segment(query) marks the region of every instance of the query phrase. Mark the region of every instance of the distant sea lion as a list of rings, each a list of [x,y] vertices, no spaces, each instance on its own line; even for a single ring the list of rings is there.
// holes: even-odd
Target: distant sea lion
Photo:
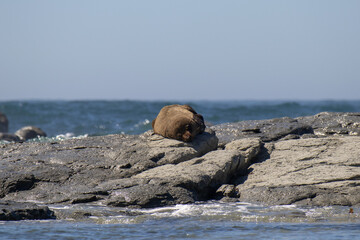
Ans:
[[[203,116],[197,113],[193,108],[188,105],[169,105],[162,108],[159,113],[157,117],[153,120],[152,125],[154,133],[161,135],[164,137],[169,138],[180,140],[185,142],[189,142],[193,140],[195,136],[205,131],[205,126]]]
[[[14,134],[8,133],[1,133],[0,131],[0,140],[4,140],[10,142],[19,142],[20,140],[20,138]]]
[[[8,124],[9,126],[8,120],[5,114],[4,114],[0,112],[0,132],[7,133],[8,131]]]
[[[31,126],[28,126],[24,127],[15,132],[15,135],[19,137],[21,139],[19,140],[25,141],[34,138],[41,137],[45,137],[47,136],[45,132],[41,129],[37,127]]]

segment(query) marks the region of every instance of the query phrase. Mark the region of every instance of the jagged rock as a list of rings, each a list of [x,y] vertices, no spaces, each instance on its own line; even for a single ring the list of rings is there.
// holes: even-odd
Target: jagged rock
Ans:
[[[75,139],[59,142],[42,143],[36,142],[27,142],[20,144],[0,145],[0,155],[2,167],[0,171],[0,197],[7,200],[30,201],[40,201],[48,204],[55,203],[64,203],[71,204],[89,202],[103,201],[109,198],[110,193],[120,189],[139,185],[145,181],[129,178],[148,169],[159,167],[164,164],[173,163],[180,163],[201,156],[207,152],[217,149],[217,139],[214,133],[206,132],[197,136],[192,143],[185,143],[180,141],[164,138],[154,134],[151,131],[138,136],[122,135],[112,135]]]
[[[0,144],[0,197],[2,201],[41,202],[45,204],[76,204],[93,203],[111,206],[153,207],[205,200],[221,197],[230,201],[236,200],[269,204],[334,205],[360,205],[360,159],[360,137],[359,139],[360,113],[322,113],[314,116],[292,119],[286,118],[218,125],[212,127],[216,134],[210,129],[199,135],[190,143],[164,138],[149,131],[140,135],[111,135],[44,143],[36,142]]]
[[[223,184],[221,187],[216,190],[216,195],[219,197],[227,197],[232,198],[239,197],[236,190],[235,185],[231,184]]]
[[[112,192],[110,197],[104,202],[110,206],[122,207],[127,206],[144,207],[142,208],[156,207],[168,205],[179,204],[194,203],[194,194],[186,189],[185,188],[168,185],[154,184],[144,184],[142,185],[138,185],[128,188],[120,189]]]
[[[37,127],[31,126],[28,126],[24,127],[15,132],[15,135],[19,137],[21,139],[19,140],[25,141],[34,138],[41,137],[45,137],[47,136],[45,132],[39,128]]]
[[[244,201],[259,202],[269,204],[299,204],[318,205],[322,206],[327,205],[360,205],[360,137],[339,136],[335,137],[289,140],[266,144],[264,157],[250,167],[250,174],[242,177],[237,180],[238,185],[237,189],[240,194],[240,200]]]
[[[285,117],[281,118],[266,120],[257,120],[245,121],[234,123],[227,123],[213,126],[212,129],[216,132],[219,139],[219,144],[224,145],[230,142],[238,139],[254,137],[266,142],[278,140],[290,134],[303,135],[301,134],[313,133],[313,129],[310,125],[300,122],[296,119]]]
[[[339,113],[323,112],[313,116],[301,117],[297,118],[297,121],[302,124],[311,125],[313,129],[315,134],[320,136],[341,135],[360,136],[360,113]]]
[[[239,167],[239,172],[240,170],[244,171],[249,167],[260,152],[263,146],[263,142],[258,138],[245,138],[243,139],[239,139],[229,143],[225,145],[225,150],[234,150],[240,153],[244,158],[244,160]]]
[[[293,119],[288,117],[265,120],[255,120],[232,123],[228,123],[217,125],[210,127],[216,132],[219,139],[219,145],[224,145],[237,139],[253,137],[259,137],[262,141],[267,142],[279,140],[286,140],[290,138],[295,139],[306,135],[327,136],[336,134],[341,135],[345,135],[360,136],[360,113],[336,113],[324,112],[312,116],[300,117]]]
[[[137,179],[145,179],[149,182],[142,187],[145,188],[154,186],[168,186],[181,188],[182,190],[176,192],[177,196],[171,194],[170,199],[174,199],[176,203],[185,203],[209,199],[222,184],[228,182],[232,177],[238,173],[240,164],[244,159],[239,152],[231,150],[220,150],[216,151],[212,151],[201,157],[192,159],[175,165],[173,164],[168,164],[148,170],[131,177]],[[133,198],[129,197],[127,201],[129,202],[133,202]],[[178,201],[179,197],[181,199],[186,199],[186,202]],[[141,193],[141,191],[137,194],[133,194],[135,197]],[[113,195],[118,196],[117,191]]]
[[[44,219],[55,219],[54,212],[50,210],[47,206],[39,206],[33,203],[25,203],[10,201],[4,201],[0,200],[0,220],[3,221],[25,220]]]
[[[4,114],[0,112],[0,133],[7,133],[8,131],[8,124],[9,126],[8,120],[5,114]]]

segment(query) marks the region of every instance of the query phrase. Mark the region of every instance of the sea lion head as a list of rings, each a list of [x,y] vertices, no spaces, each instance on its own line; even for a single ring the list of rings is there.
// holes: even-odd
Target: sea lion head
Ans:
[[[185,118],[180,118],[175,125],[176,139],[181,140],[185,142],[191,142],[195,137],[197,135],[204,132],[205,128],[204,120],[203,119],[202,115],[198,114],[194,114],[193,118],[191,119]]]

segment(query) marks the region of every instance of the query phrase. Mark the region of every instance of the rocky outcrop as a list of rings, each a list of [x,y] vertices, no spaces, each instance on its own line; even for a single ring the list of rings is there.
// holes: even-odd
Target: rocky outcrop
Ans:
[[[88,203],[119,207],[152,207],[214,199],[254,202],[266,204],[337,205],[360,205],[359,187],[360,183],[360,137],[360,113],[321,113],[317,115],[293,119],[285,118],[224,124],[214,126],[198,136],[190,143],[164,138],[149,131],[141,135],[110,135],[43,143],[35,142],[13,143],[0,146],[0,198],[4,201],[37,202],[46,205],[59,204],[70,205]]]
[[[360,137],[342,136],[333,136],[324,138],[311,138],[292,140],[288,140],[265,144],[264,149],[265,155],[261,158],[248,169],[249,174],[243,176],[236,180],[237,185],[236,190],[240,197],[240,201],[255,202],[272,205],[285,204],[312,205],[322,206],[327,205],[340,205],[351,206],[360,204]]]
[[[48,143],[36,143],[28,142],[21,144],[0,145],[0,152],[2,168],[0,170],[0,197],[6,200],[18,200],[30,202],[41,202],[47,204],[53,204],[57,203],[70,204],[92,202],[103,202],[110,205],[133,205],[146,207],[178,203],[192,202],[206,199],[197,196],[203,195],[185,186],[178,186],[178,181],[170,182],[164,187],[163,181],[156,183],[150,179],[135,177],[141,173],[145,174],[147,170],[164,166],[175,165],[195,159],[217,148],[218,141],[214,133],[210,131],[197,136],[193,143],[185,143],[180,141],[164,138],[149,132],[139,136],[121,135],[112,135]],[[117,196],[122,189],[132,190],[141,189],[134,194],[143,199],[141,203],[137,201],[127,201],[123,204]],[[162,201],[161,191],[168,197]],[[158,173],[159,178],[166,173]],[[168,190],[173,192],[169,197]]]
[[[234,140],[243,138],[254,137],[259,137],[262,141],[267,142],[280,140],[284,138],[298,138],[303,135],[312,136],[327,136],[336,134],[345,135],[360,136],[360,113],[334,113],[324,112],[313,116],[301,117],[293,119],[288,117],[265,120],[245,121],[233,123],[228,123],[217,125],[211,128],[216,131],[219,140],[219,144],[224,145]]]
[[[314,134],[313,129],[311,125],[307,124],[307,122],[301,122],[296,119],[285,117],[275,119],[263,120],[245,121],[233,123],[227,123],[214,126],[211,128],[216,132],[219,139],[219,145],[223,146],[228,143],[238,139],[253,137],[258,138],[265,142],[275,141],[288,136],[299,136],[305,134]]]
[[[0,221],[7,221],[28,220],[32,220],[37,219],[35,220],[54,219],[55,217],[54,212],[50,210],[47,206],[39,206],[33,203],[26,203],[10,201],[1,201],[0,199]]]

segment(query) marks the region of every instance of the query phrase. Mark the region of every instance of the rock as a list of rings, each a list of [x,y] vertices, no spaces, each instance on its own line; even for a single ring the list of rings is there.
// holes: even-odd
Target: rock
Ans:
[[[237,191],[240,193],[240,200],[245,201],[265,203],[270,205],[283,204],[320,205],[360,205],[360,137],[338,136],[335,137],[288,140],[265,144],[267,155],[257,163],[251,165],[249,174],[238,179]]]
[[[215,132],[210,129],[206,129],[204,133],[197,135],[192,143],[190,144],[177,140],[165,138],[150,131],[144,134],[144,136],[149,136],[149,141],[148,145],[150,148],[148,153],[151,157],[152,161],[158,162],[159,165],[170,163],[174,164],[182,162],[202,155],[208,152],[216,149],[218,145],[218,140],[215,136]],[[170,148],[172,150],[164,152],[164,150]]]
[[[217,125],[196,136],[192,142],[184,142],[159,136],[150,131],[140,135],[110,135],[67,140],[55,142],[25,142],[0,145],[0,201],[39,202],[43,204],[58,204],[78,206],[82,204],[94,204],[106,206],[127,207],[155,207],[176,204],[183,204],[222,198],[222,201],[242,201],[266,204],[291,204],[324,206],[329,205],[360,205],[360,159],[360,139],[357,135],[360,124],[360,114],[322,113],[318,115],[293,119],[285,118]],[[92,215],[89,211],[77,217],[81,218]],[[66,211],[62,211],[61,218],[66,218]]]
[[[244,138],[246,139],[242,139],[236,140],[227,144],[226,143],[225,150],[234,150],[240,153],[244,158],[244,160],[239,168],[239,170],[245,170],[251,165],[253,161],[258,155],[263,147],[263,142],[259,139],[261,138]]]
[[[216,194],[218,196],[222,198],[222,197],[226,197],[231,198],[239,197],[236,190],[235,185],[231,184],[224,184],[219,188],[217,189]]]
[[[50,210],[47,206],[39,206],[33,203],[24,203],[9,201],[4,201],[0,200],[0,220],[3,221],[26,220],[49,219],[55,219],[54,212]]]
[[[19,142],[20,140],[20,139],[17,135],[8,133],[1,133],[0,131],[0,140],[2,140],[10,142]]]
[[[216,190],[224,183],[229,182],[232,177],[238,173],[241,162],[245,160],[238,152],[231,150],[219,150],[217,151],[212,151],[201,157],[192,159],[175,165],[173,164],[168,164],[148,170],[131,177],[137,179],[145,179],[147,182],[144,187],[155,185],[176,187],[181,189],[175,191],[176,195],[171,194],[170,199],[174,199],[176,203],[185,203],[209,199],[210,197],[215,195]],[[186,202],[178,201],[179,198],[186,199]],[[127,201],[129,202],[133,202],[131,196]],[[116,191],[113,195],[119,195]]]
[[[145,208],[156,207],[168,205],[181,204],[192,203],[195,201],[194,198],[193,193],[185,189],[185,188],[166,185],[156,184],[145,184],[141,185],[138,185],[128,188],[117,190],[111,193],[111,196],[105,201],[106,205],[120,207],[130,206],[135,207],[140,207]]]
[[[234,123],[228,123],[217,125],[210,127],[216,132],[219,139],[219,145],[224,145],[232,141],[243,138],[256,137],[261,139],[262,141],[267,142],[280,140],[295,139],[305,135],[326,136],[337,134],[338,135],[343,135],[360,136],[360,113],[336,113],[325,112],[314,115],[315,116],[300,117],[293,119],[288,117],[265,120],[257,120],[245,121]]]
[[[114,197],[113,193],[124,188],[141,188],[147,181],[130,177],[150,169],[160,167],[165,164],[178,164],[199,157],[208,152],[217,149],[217,139],[214,133],[208,132],[199,135],[190,143],[164,138],[154,134],[150,131],[138,136],[124,135],[112,135],[45,143],[35,142],[25,142],[21,144],[0,145],[0,156],[2,167],[0,171],[0,195],[4,200],[25,201],[35,201],[47,204],[61,203],[66,204],[73,204],[89,202],[105,202],[110,198]],[[146,196],[151,200],[151,192],[158,194],[155,190],[166,191],[159,186],[155,186],[138,197],[142,198]],[[155,206],[151,203],[147,203],[143,202],[134,202],[140,206]],[[177,197],[175,192],[174,196],[182,202],[187,202],[181,196]],[[176,187],[168,185],[176,191]],[[166,204],[173,203],[169,199]]]
[[[8,124],[9,126],[8,120],[5,114],[4,114],[0,112],[0,133],[7,133],[8,131]]]
[[[260,138],[261,140],[266,142],[278,140],[288,135],[292,134],[301,135],[310,133],[314,133],[312,127],[304,121],[300,122],[296,119],[285,117],[281,118],[266,120],[257,120],[245,121],[234,123],[228,123],[217,125],[211,127],[216,133],[219,140],[219,145],[224,145],[230,142],[238,139],[247,138]]]
[[[321,136],[340,135],[360,136],[360,113],[337,113],[323,112],[313,116],[301,117],[297,118],[297,121],[302,124],[311,125],[313,129],[315,134]]]
[[[15,132],[15,135],[19,137],[21,139],[19,140],[25,141],[33,138],[42,137],[46,137],[46,133],[44,131],[37,127],[31,126],[27,126],[25,127],[24,127]]]

